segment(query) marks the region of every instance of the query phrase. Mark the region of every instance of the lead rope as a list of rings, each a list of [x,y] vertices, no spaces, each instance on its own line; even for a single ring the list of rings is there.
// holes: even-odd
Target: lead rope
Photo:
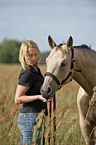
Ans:
[[[53,129],[53,144],[52,145],[56,145],[56,98],[54,93],[54,96],[53,96],[51,101],[49,103],[49,108],[48,106],[45,110],[44,116],[43,129],[43,143],[41,144],[45,145],[46,141],[45,140],[46,126],[46,116],[50,117],[49,118],[49,126],[48,141],[48,145],[51,145],[51,133],[51,129]],[[53,128],[51,125],[51,120],[53,124]],[[52,113],[54,115],[52,119]]]
[[[48,113],[49,119],[49,128],[48,141],[48,145],[50,145],[51,141],[51,119],[52,107],[52,99],[49,103],[49,115]]]
[[[56,141],[56,98],[54,94],[53,101],[53,109],[54,115],[53,120],[54,132],[54,136],[53,137],[54,141],[54,145],[55,145]]]
[[[46,126],[45,128],[46,122],[46,116],[48,116],[48,113],[47,104],[45,110],[44,114],[43,127],[43,134],[42,145],[45,145],[45,134]]]

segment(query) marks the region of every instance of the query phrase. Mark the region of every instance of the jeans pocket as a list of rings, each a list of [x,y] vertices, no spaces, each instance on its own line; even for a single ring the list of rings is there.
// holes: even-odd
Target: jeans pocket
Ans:
[[[21,132],[26,126],[26,115],[23,113],[19,113],[18,118],[18,126]]]

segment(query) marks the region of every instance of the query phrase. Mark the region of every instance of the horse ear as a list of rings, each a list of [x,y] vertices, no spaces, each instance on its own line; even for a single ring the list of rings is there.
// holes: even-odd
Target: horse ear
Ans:
[[[48,37],[48,41],[49,45],[52,49],[56,46],[57,46],[53,39],[52,39],[50,35]]]
[[[73,37],[72,39],[71,35],[67,41],[66,46],[68,47],[72,47],[73,43]]]

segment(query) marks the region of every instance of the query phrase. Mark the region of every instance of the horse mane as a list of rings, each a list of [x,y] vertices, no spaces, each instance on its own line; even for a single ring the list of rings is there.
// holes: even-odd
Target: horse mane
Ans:
[[[96,51],[91,48],[91,46],[87,46],[86,44],[84,44],[77,46],[73,46],[73,48],[77,48],[90,50],[91,51],[96,52]]]
[[[83,45],[73,46],[73,48],[75,48],[86,49],[91,51],[96,52],[96,51],[91,48],[92,47],[85,44],[81,44]],[[63,43],[61,43],[57,46],[59,47],[63,45],[67,45],[66,44],[63,40]]]
[[[73,48],[80,48],[87,49],[91,50],[91,46],[88,47],[86,44],[84,44],[77,46],[73,46]],[[57,46],[59,47],[63,45],[67,45],[66,44],[63,40],[63,43],[61,43]]]
[[[75,48],[80,48],[87,49],[91,50],[91,47],[86,45],[87,44],[83,44],[78,46],[72,46]]]

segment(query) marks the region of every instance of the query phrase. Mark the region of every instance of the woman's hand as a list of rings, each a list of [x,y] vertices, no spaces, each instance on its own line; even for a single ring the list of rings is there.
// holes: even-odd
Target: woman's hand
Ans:
[[[42,97],[44,96],[40,95],[39,94],[39,99],[43,101],[44,102],[46,102],[46,99]]]
[[[49,102],[53,99],[51,98],[47,100],[41,95],[40,94],[39,99],[42,100],[44,102]]]

